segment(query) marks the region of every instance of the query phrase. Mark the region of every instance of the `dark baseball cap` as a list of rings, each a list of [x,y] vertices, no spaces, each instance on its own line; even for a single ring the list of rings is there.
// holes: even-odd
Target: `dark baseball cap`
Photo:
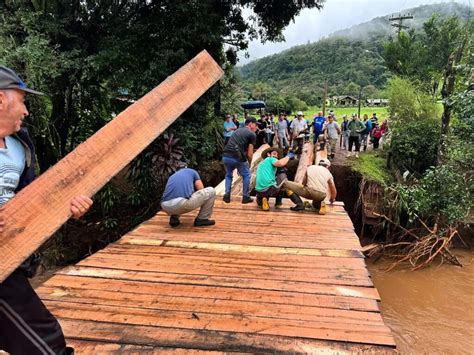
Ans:
[[[257,123],[257,121],[255,117],[248,117],[245,121],[245,125],[247,125],[251,123]]]
[[[0,66],[0,90],[9,89],[15,89],[23,91],[27,93],[38,95],[44,95],[43,93],[27,88],[25,83],[21,79],[14,71],[4,66]]]

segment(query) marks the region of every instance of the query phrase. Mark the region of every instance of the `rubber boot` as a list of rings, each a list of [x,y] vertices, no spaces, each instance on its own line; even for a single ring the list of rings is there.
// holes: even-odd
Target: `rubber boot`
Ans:
[[[264,197],[262,199],[262,210],[264,211],[268,211],[270,210],[269,201],[268,203],[268,198]]]
[[[321,206],[318,213],[320,214],[318,215],[325,215],[327,212],[327,207],[325,202],[323,200],[321,203]]]
[[[260,208],[262,205],[262,197],[257,195],[256,199],[257,203],[257,204]]]
[[[275,208],[278,208],[282,206],[282,198],[283,197],[280,196],[276,197],[275,202]]]
[[[301,211],[305,209],[304,204],[300,197],[290,190],[288,190],[287,193],[290,199],[294,204],[295,202],[295,206],[289,208],[292,210],[295,211]]]

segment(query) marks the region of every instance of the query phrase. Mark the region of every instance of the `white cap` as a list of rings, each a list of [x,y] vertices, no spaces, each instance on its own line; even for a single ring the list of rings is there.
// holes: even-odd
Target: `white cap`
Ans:
[[[304,116],[303,112],[302,111],[298,111],[297,114],[297,116]]]
[[[325,167],[330,167],[331,164],[329,160],[325,158],[324,158],[320,160],[318,164],[318,165],[327,166]]]

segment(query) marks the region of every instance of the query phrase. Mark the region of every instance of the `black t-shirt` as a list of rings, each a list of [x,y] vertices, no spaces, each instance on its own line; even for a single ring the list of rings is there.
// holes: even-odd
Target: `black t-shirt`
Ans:
[[[236,159],[240,161],[247,161],[247,152],[249,144],[255,145],[256,141],[256,137],[255,133],[245,127],[236,130],[230,138],[224,149],[223,155],[227,157],[231,157]]]

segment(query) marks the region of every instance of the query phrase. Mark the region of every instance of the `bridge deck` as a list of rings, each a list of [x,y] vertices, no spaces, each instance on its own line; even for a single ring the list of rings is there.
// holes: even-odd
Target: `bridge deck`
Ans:
[[[274,352],[307,353],[356,352],[392,353],[395,346],[390,330],[384,324],[379,311],[379,295],[373,285],[350,220],[341,205],[335,205],[325,217],[312,212],[296,213],[289,210],[287,205],[277,211],[265,212],[258,210],[255,204],[245,206],[236,201],[227,205],[217,200],[214,214],[217,224],[211,227],[192,228],[195,212],[181,217],[182,224],[176,228],[170,228],[167,215],[160,213],[114,243],[74,266],[61,270],[38,289],[39,294],[52,312],[59,318],[69,343],[76,347],[77,353],[132,352]]]

